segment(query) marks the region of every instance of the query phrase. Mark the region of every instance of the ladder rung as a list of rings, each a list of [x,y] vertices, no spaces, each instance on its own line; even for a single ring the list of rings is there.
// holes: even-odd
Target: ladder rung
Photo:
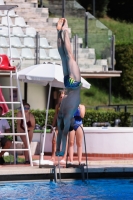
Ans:
[[[0,75],[10,75],[10,73],[9,72],[5,73],[6,72],[0,72]],[[16,75],[16,73],[12,71],[13,76],[15,73]]]
[[[20,102],[0,102],[2,104],[20,104]]]
[[[2,88],[6,89],[7,87],[7,89],[10,88],[19,88],[16,86],[0,86],[0,88]]]
[[[15,136],[23,135],[27,135],[27,133],[0,133],[0,135],[8,135],[12,136],[17,135]]]
[[[0,151],[29,151],[29,149],[0,149]]]
[[[25,119],[22,117],[0,117],[0,119]]]

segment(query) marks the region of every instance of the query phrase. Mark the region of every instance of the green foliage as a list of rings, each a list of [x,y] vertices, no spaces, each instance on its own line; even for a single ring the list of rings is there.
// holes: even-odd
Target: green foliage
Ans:
[[[83,120],[84,127],[91,127],[94,122],[109,122],[113,128],[115,120],[115,119],[119,119],[121,120],[121,124],[120,122],[119,126],[124,127],[129,127],[131,122],[130,119],[130,113],[121,112],[107,111],[108,112],[104,111],[91,111],[87,110],[85,116]]]
[[[129,127],[131,122],[130,121],[130,113],[121,112],[109,111],[100,111],[90,110],[86,110],[86,112],[85,116],[83,120],[83,123],[85,127],[90,127],[95,122],[108,122],[112,125],[110,126],[114,126],[114,123],[115,119],[120,119],[121,121],[120,126],[123,127]],[[39,110],[33,110],[31,111],[35,117],[36,121],[36,124],[39,124],[40,126],[44,126],[45,122],[45,117],[46,113],[43,109],[43,111]],[[49,110],[48,113],[48,124],[52,124],[55,111],[53,110]],[[6,115],[11,116],[11,112],[10,112]],[[11,122],[9,120],[9,122],[11,126]],[[15,124],[16,126],[16,122],[15,120]],[[16,114],[16,111],[15,112]]]
[[[5,156],[4,159],[6,163],[11,163],[9,162],[14,163],[14,156],[12,155],[8,156]],[[20,163],[24,163],[25,159],[20,157],[19,156],[17,162]]]
[[[109,3],[109,0],[99,0],[95,1],[95,12],[97,17],[104,17],[102,16],[106,15],[108,3]],[[93,8],[94,4],[93,6],[93,1],[91,0],[86,1],[88,0],[84,1],[86,0],[82,1],[84,0],[77,0],[77,2],[81,4],[86,10],[86,11],[90,11],[88,12],[93,13],[93,12],[94,6]]]
[[[133,6],[133,1],[131,0],[110,0],[108,6],[108,12],[107,14],[112,17],[112,18],[117,19],[128,21],[133,22],[133,14],[132,10]]]
[[[115,35],[115,41],[116,45],[127,44],[132,44],[133,42],[133,28],[132,23],[128,23],[124,21],[114,20],[108,17],[104,17],[106,18],[100,18],[99,20],[113,32],[113,35]]]
[[[118,80],[115,78],[113,82],[113,91],[118,94],[118,93],[124,98],[128,98],[132,99],[133,97],[133,81],[132,83],[133,77],[133,45],[117,45],[116,48],[116,64],[115,69],[117,70],[121,70],[122,72],[121,77],[119,79],[119,83],[118,85]]]
[[[36,124],[39,124],[42,128],[45,124],[46,111],[44,110],[39,111],[41,110],[32,110],[30,111],[35,117]],[[55,111],[51,109],[51,110],[48,111],[48,120],[47,124],[52,124],[53,120],[54,113]],[[12,112],[8,112],[5,116],[6,117],[12,117]],[[8,120],[9,124],[11,128],[12,131],[12,120]],[[14,116],[16,116],[18,111],[16,109],[14,112]],[[15,131],[16,129],[16,120],[14,120],[15,126]]]
[[[45,124],[46,111],[44,109],[43,111],[37,110],[31,110],[31,112],[35,117],[36,124],[39,124],[42,128]],[[52,109],[48,111],[48,120],[47,124],[51,124],[50,125],[52,124],[55,111]]]

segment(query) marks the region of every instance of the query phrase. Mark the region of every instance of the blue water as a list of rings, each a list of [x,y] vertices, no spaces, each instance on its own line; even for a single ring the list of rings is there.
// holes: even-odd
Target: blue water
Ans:
[[[41,182],[43,181],[21,182],[8,182],[0,183],[0,200],[132,200],[133,198],[133,179],[90,179],[89,181],[85,182],[79,181],[81,180],[69,181],[62,181],[62,183],[56,183],[47,181]]]

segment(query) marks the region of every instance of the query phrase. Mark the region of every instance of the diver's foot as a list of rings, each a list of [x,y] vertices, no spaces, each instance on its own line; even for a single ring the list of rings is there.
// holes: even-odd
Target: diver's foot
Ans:
[[[68,30],[68,24],[67,19],[64,18],[63,21],[62,29],[63,31]]]
[[[62,151],[56,151],[56,156],[64,156],[64,152]]]
[[[61,32],[62,28],[64,22],[64,18],[63,18],[59,19],[59,20],[56,27],[59,32],[60,30]]]
[[[67,75],[64,77],[64,84],[67,89],[73,89],[73,90],[78,88],[82,86],[82,84],[79,80],[79,82],[74,80],[74,79],[70,77]]]
[[[53,161],[54,163],[55,159],[55,156],[51,156],[50,162],[51,161]]]
[[[85,163],[81,162],[79,162],[79,166],[85,166]]]

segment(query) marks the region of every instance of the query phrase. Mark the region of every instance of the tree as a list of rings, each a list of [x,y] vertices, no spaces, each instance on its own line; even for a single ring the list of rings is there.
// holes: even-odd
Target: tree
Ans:
[[[95,9],[96,17],[104,17],[102,16],[106,15],[108,3],[109,3],[109,0],[77,0],[77,2],[83,6],[86,10],[87,11],[88,11],[93,14],[93,4],[95,4]]]
[[[115,19],[125,20],[131,22],[133,22],[133,0],[110,0],[108,6],[108,10],[107,14],[111,17]]]

